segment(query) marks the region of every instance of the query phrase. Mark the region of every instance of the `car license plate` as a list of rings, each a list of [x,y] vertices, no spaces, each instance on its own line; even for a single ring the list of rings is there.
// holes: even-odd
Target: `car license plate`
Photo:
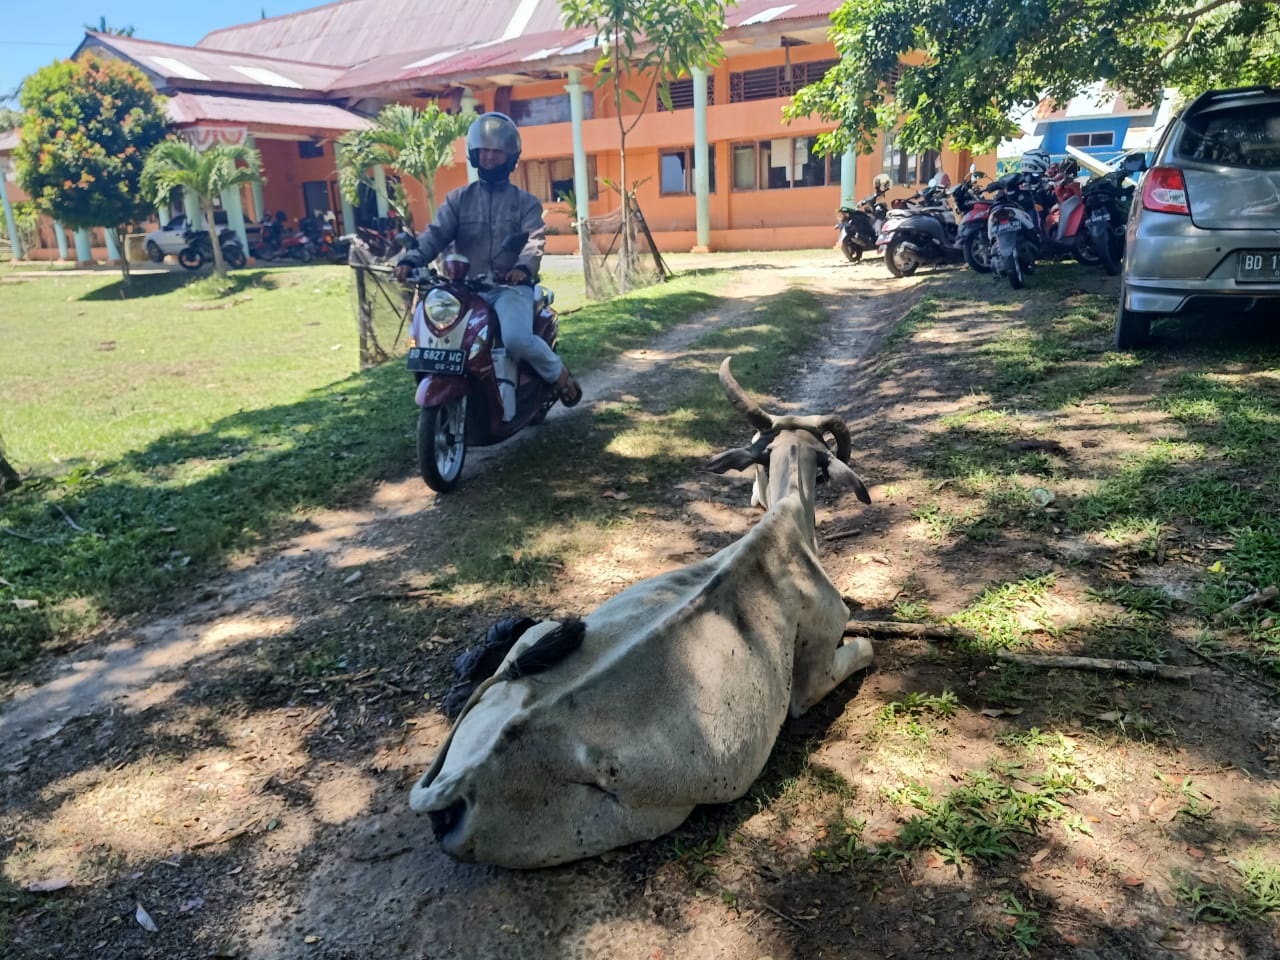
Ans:
[[[464,355],[462,350],[414,347],[409,350],[407,358],[407,369],[416,372],[459,374],[463,373]]]
[[[1238,252],[1237,265],[1237,280],[1243,282],[1271,282],[1280,281],[1280,250],[1246,250]]]

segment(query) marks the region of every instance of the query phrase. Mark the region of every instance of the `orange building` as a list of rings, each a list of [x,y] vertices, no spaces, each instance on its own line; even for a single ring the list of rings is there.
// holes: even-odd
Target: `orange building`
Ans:
[[[571,222],[576,214],[603,216],[620,206],[617,193],[604,185],[620,181],[619,126],[609,85],[598,87],[591,70],[601,51],[591,30],[564,30],[556,0],[479,0],[462,19],[442,0],[349,0],[213,32],[191,48],[90,32],[74,55],[94,54],[126,60],[142,69],[168,101],[170,122],[197,143],[220,139],[254,144],[262,154],[266,183],[222,199],[233,229],[281,209],[291,221],[318,210],[333,210],[345,232],[388,212],[374,194],[353,208],[338,195],[334,146],[341,133],[364,126],[388,102],[438,103],[450,110],[500,110],[513,116],[521,131],[524,155],[513,178],[547,204],[548,252],[573,252],[579,243]],[[975,159],[981,167],[994,161],[945,147],[921,156],[903,156],[883,134],[870,154],[823,157],[814,151],[814,139],[832,126],[814,118],[783,124],[782,110],[796,89],[821,77],[837,58],[827,35],[838,0],[744,0],[727,11],[723,61],[714,68],[672,81],[670,111],[650,97],[644,107],[623,99],[628,122],[643,113],[627,136],[627,177],[659,249],[668,251],[802,248],[832,246],[835,209],[845,200],[868,193],[873,176],[886,171],[904,196],[940,170],[957,180]],[[466,183],[469,174],[460,140],[454,165],[438,173],[435,196]],[[412,222],[419,230],[427,220],[426,197],[405,180]],[[58,257],[46,235],[31,257]],[[695,175],[700,149],[708,157],[705,185]],[[649,84],[636,79],[633,90],[642,97]]]

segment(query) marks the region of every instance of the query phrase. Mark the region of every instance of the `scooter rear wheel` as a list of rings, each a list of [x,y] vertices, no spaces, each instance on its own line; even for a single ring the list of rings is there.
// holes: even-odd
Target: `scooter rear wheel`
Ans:
[[[180,265],[185,268],[191,270],[197,269],[204,264],[204,257],[200,251],[190,247],[188,247],[179,252],[177,259]]]
[[[966,239],[963,249],[964,259],[969,268],[978,273],[991,273],[989,240],[986,236],[974,235]]]
[[[461,475],[466,453],[465,430],[467,402],[464,396],[442,406],[422,408],[417,425],[417,453],[420,471],[425,483],[437,493],[446,493],[455,488]]]

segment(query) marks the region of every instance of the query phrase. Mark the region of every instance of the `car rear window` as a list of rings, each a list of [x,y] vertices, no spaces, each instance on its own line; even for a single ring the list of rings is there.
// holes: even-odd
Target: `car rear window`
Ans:
[[[1184,121],[1184,130],[1175,152],[1180,159],[1248,168],[1280,168],[1280,100],[1224,108],[1220,107],[1186,117]]]

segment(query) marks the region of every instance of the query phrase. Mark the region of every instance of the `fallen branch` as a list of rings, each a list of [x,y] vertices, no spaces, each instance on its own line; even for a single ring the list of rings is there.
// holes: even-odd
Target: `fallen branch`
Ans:
[[[191,844],[189,849],[196,849],[201,847],[224,843],[243,835],[253,828],[262,820],[262,816],[258,815],[251,818],[239,827],[227,833],[222,834],[214,838],[202,839]]]
[[[344,602],[351,603],[369,600],[407,600],[427,598],[438,594],[440,590],[431,588],[420,590],[413,590],[401,592],[358,594],[348,598]]]
[[[844,628],[843,635],[848,636],[866,634],[885,637],[904,637],[951,640],[966,639],[973,639],[977,636],[973,631],[948,625],[889,621],[871,621],[849,620]]]
[[[1021,654],[1001,650],[996,653],[998,659],[1026,666],[1115,672],[1173,680],[1191,679],[1207,672],[1204,668],[1192,666],[1174,666],[1145,661],[1104,659],[1086,657]]]
[[[853,537],[860,535],[862,532],[862,528],[854,528],[825,535],[822,539],[826,542],[836,541]]]
[[[1276,586],[1269,586],[1254,593],[1233,604],[1224,611],[1220,611],[1213,619],[1215,623],[1220,623],[1229,617],[1237,616],[1249,608],[1266,604],[1280,597],[1280,589]]]

